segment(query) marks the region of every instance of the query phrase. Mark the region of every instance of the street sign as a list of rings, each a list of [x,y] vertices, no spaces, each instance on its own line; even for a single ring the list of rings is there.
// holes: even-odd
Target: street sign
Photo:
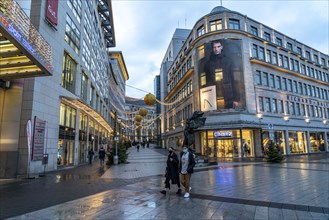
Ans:
[[[274,134],[273,130],[270,130],[269,135],[270,140],[274,140]]]
[[[120,138],[118,136],[114,138],[115,141],[119,141]]]
[[[271,124],[268,124],[268,128],[271,129],[273,129],[273,124],[269,123]]]

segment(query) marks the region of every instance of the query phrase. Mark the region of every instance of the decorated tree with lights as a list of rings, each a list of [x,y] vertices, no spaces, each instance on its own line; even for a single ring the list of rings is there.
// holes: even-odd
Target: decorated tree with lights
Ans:
[[[268,162],[279,163],[283,160],[284,160],[284,158],[280,150],[279,149],[278,145],[276,144],[272,141],[270,141],[267,149],[266,150],[267,156],[267,160]]]

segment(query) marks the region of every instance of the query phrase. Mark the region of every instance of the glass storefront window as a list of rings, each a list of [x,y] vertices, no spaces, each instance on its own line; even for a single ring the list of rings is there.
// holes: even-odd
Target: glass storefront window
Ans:
[[[252,137],[253,137],[253,131],[251,130],[242,130],[242,148],[237,148],[238,152],[235,152],[239,154],[237,155],[241,155],[241,154],[245,157],[249,157],[254,156],[254,141]]]
[[[311,152],[314,152],[325,151],[324,138],[323,140],[324,133],[320,132],[310,132],[310,140],[311,148]]]
[[[62,104],[60,106],[60,125],[64,126],[65,124],[65,106],[66,105]]]
[[[274,135],[274,140],[273,138],[274,143],[278,146],[282,154],[287,154],[285,146],[285,142],[284,131],[273,131]],[[262,136],[263,134],[263,144],[262,142],[263,148],[262,147],[263,152],[263,155],[266,155],[266,150],[268,147],[270,139],[269,131],[263,131]]]
[[[289,137],[289,149],[292,154],[296,154],[307,153],[307,150],[306,145],[307,147],[306,133],[304,132],[289,131],[288,133]]]
[[[207,132],[208,136],[208,143],[207,141],[208,146],[206,150],[209,156],[210,157],[227,158],[238,157],[239,155],[238,156],[239,148],[241,151],[240,136],[240,130],[221,130],[217,131],[209,131]]]

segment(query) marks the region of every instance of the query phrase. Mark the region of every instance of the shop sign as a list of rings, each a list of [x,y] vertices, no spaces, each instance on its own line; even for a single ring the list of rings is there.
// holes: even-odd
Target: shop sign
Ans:
[[[57,25],[58,23],[58,0],[47,0],[46,7],[46,17],[48,21],[54,25]]]
[[[39,160],[39,161],[43,159],[44,155],[44,151],[45,135],[45,121],[44,121],[40,119],[35,116],[34,121],[33,143],[32,146],[32,160],[36,161]]]
[[[228,137],[232,137],[232,131],[217,131],[215,132],[214,133],[214,137],[217,138]]]

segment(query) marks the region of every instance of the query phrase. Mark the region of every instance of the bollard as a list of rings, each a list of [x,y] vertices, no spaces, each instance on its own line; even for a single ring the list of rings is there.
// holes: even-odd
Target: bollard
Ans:
[[[116,165],[118,164],[118,156],[116,154],[113,158],[113,164]]]

